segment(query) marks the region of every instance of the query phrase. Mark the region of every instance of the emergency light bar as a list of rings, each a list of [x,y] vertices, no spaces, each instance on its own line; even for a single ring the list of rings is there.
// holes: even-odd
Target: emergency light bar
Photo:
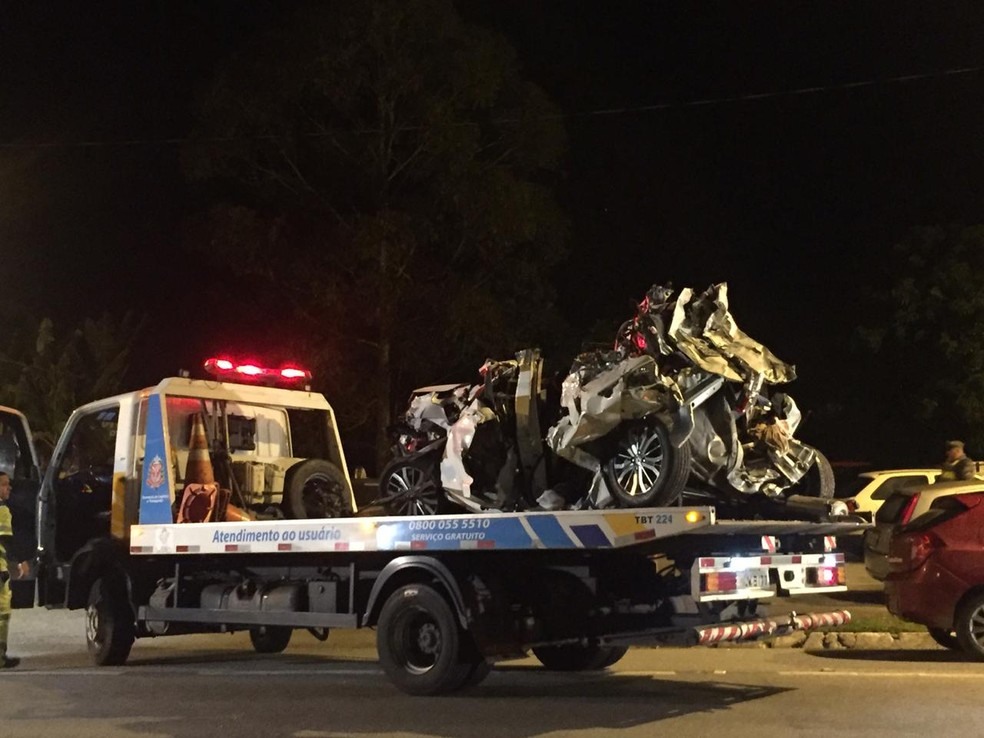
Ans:
[[[206,360],[204,364],[204,369],[214,376],[222,378],[232,377],[250,380],[283,381],[289,382],[304,381],[310,381],[312,377],[311,372],[292,365],[288,365],[278,368],[264,367],[252,362],[237,363],[229,359],[212,357]]]

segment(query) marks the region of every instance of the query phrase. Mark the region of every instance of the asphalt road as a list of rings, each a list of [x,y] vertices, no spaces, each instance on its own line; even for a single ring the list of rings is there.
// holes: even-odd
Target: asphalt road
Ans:
[[[518,738],[575,735],[581,737],[675,735],[780,736],[978,734],[984,721],[984,665],[936,647],[887,651],[863,650],[810,652],[799,649],[634,649],[609,673],[560,674],[543,671],[533,659],[500,664],[480,687],[450,697],[410,698],[393,688],[377,666],[372,632],[336,632],[324,644],[300,632],[283,655],[254,655],[245,635],[176,637],[137,642],[127,667],[92,668],[84,652],[80,613],[15,613],[15,645],[26,660],[19,669],[0,673],[0,734],[5,738],[60,735],[107,738],[138,736],[188,738],[211,735],[320,737],[382,736],[419,737],[425,736]]]
[[[395,690],[377,665],[373,631],[335,631],[324,644],[298,630],[284,655],[255,655],[245,634],[139,639],[126,667],[96,668],[85,653],[82,612],[31,610],[14,612],[10,651],[25,659],[18,669],[0,673],[0,738],[62,735],[105,738],[137,736],[188,738],[206,735],[319,737],[390,736],[417,738],[424,736],[522,738],[537,736],[651,736],[663,731],[678,736],[704,736],[725,730],[729,736],[925,735],[931,733],[978,735],[984,720],[984,665],[933,645],[926,639],[891,649],[812,650],[806,649],[635,648],[608,673],[563,674],[544,671],[533,658],[499,664],[480,687],[450,697],[412,698]],[[880,608],[880,586],[853,564],[849,566],[850,593],[806,600],[807,609]]]

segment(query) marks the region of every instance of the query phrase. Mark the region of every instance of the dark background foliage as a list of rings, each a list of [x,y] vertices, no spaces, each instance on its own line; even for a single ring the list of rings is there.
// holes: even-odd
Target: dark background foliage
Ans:
[[[472,379],[483,359],[538,344],[563,367],[584,341],[606,342],[653,281],[696,288],[727,280],[738,325],[799,369],[791,392],[807,415],[800,434],[835,459],[906,465],[936,464],[945,437],[965,435],[971,454],[984,455],[980,415],[982,343],[977,315],[984,172],[981,5],[975,2],[696,3],[463,0],[456,2],[172,2],[0,3],[0,283],[2,401],[33,402],[16,388],[34,364],[42,316],[51,319],[50,367],[83,351],[84,318],[108,328],[127,360],[113,364],[113,351],[82,362],[95,379],[60,381],[57,406],[26,410],[37,427],[54,433],[64,405],[156,381],[217,351],[247,352],[274,361],[292,357],[316,365],[317,385],[340,410],[349,457],[372,468],[382,421],[417,384]],[[92,361],[109,361],[111,384],[100,380]],[[147,316],[144,324],[123,322],[126,312]]]

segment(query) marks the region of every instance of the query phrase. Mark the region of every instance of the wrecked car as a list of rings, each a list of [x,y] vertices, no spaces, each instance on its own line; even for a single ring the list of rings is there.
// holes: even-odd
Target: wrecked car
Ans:
[[[612,350],[583,352],[559,383],[544,372],[543,359],[535,348],[519,352],[514,360],[486,362],[481,369],[482,381],[466,391],[461,385],[422,389],[413,396],[405,421],[415,428],[446,428],[446,433],[393,460],[381,473],[379,501],[393,514],[432,514],[448,502],[470,510],[499,510],[662,506],[676,503],[685,495],[712,503],[833,497],[834,475],[824,454],[793,437],[803,416],[791,396],[777,388],[795,379],[795,370],[740,330],[729,310],[727,285],[722,282],[698,294],[687,287],[675,295],[671,286],[654,285],[640,302],[635,315],[619,328]]]

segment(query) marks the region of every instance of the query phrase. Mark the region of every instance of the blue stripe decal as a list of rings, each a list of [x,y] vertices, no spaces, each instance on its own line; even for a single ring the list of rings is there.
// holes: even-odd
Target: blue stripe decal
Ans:
[[[532,514],[527,518],[528,524],[547,548],[575,548],[574,542],[569,535],[563,528],[555,516],[551,514]]]
[[[496,547],[510,549],[533,549],[533,543],[529,534],[523,526],[519,519],[510,517],[491,520],[488,528],[477,528],[478,540],[493,540]],[[465,533],[473,533],[477,531],[465,531]]]
[[[456,550],[472,545],[477,548],[488,547],[518,550],[534,549],[533,539],[516,517],[505,517],[460,515],[452,517],[430,518],[423,516],[418,518],[410,517],[404,520],[392,520],[379,524],[376,530],[376,545],[379,550],[395,550],[403,544],[431,550]]]
[[[165,435],[164,414],[162,410],[162,398],[158,395],[153,394],[148,397],[146,429],[145,455],[139,507],[139,525],[173,523],[169,473],[170,464]]]
[[[577,535],[584,547],[593,548],[598,548],[611,547],[612,543],[607,536],[598,525],[578,525],[576,526],[571,526],[571,530]]]

